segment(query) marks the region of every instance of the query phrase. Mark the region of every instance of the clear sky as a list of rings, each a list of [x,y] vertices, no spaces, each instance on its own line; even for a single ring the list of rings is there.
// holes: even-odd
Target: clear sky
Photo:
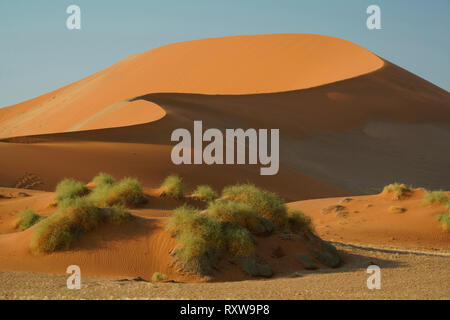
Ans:
[[[449,91],[450,83],[450,0],[297,0],[175,0],[70,0],[0,0],[0,107],[10,105],[42,94],[73,82],[100,70],[134,53],[143,52],[161,45],[173,42],[228,35],[278,33],[313,33],[333,36],[349,40]],[[82,30],[67,30],[66,25],[66,9],[71,3],[81,7]],[[381,7],[381,30],[368,30],[366,26],[366,9],[371,3]]]

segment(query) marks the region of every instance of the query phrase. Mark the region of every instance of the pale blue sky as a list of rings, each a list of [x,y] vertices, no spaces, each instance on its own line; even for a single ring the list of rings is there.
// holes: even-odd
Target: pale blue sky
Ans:
[[[238,34],[291,33],[315,33],[339,37],[356,43],[400,66],[434,83],[448,91],[450,86],[450,0],[281,0],[277,1],[255,0],[193,0],[189,1],[173,0],[79,0],[75,1],[57,0],[0,0],[0,107],[10,105],[42,94],[80,79],[102,69],[134,53],[143,52],[164,44],[179,41]],[[66,9],[71,3],[81,6],[82,31],[71,31],[66,28]],[[381,6],[382,30],[367,30],[365,22],[367,17],[366,9],[371,3]]]

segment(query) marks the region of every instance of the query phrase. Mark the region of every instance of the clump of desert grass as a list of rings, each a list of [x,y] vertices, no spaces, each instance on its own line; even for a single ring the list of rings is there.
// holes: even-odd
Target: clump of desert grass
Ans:
[[[247,204],[228,199],[221,199],[217,201],[210,202],[208,206],[206,211],[208,215],[217,219],[222,223],[227,224],[234,226],[240,226],[246,228],[248,228],[256,223],[257,216],[255,211]]]
[[[444,206],[450,207],[450,197],[444,191],[440,190],[438,191],[428,191],[425,195],[423,199],[423,205],[446,205]]]
[[[109,174],[102,172],[96,176],[94,177],[93,182],[96,187],[109,186],[111,186],[115,184],[116,183],[116,179],[112,176]]]
[[[286,226],[287,222],[287,210],[282,199],[276,194],[259,188],[251,184],[239,184],[231,186],[225,187],[222,193],[222,198],[234,200],[238,202],[246,204],[261,216],[271,221],[276,227],[282,228]]]
[[[251,184],[238,184],[223,188],[221,199],[215,200],[218,201],[222,199],[232,200],[247,206],[254,212],[257,217],[263,218],[269,220],[279,232],[288,232],[297,233],[303,231],[313,232],[312,219],[299,210],[292,210],[287,208],[283,199],[282,199],[276,194],[260,188]]]
[[[450,210],[448,213],[442,214],[441,214],[436,217],[439,219],[437,220],[441,222],[441,226],[444,231],[450,232]]]
[[[172,175],[167,176],[163,182],[160,187],[162,191],[162,195],[175,199],[180,199],[184,198],[184,184],[182,178],[177,175],[172,174]]]
[[[312,231],[311,219],[299,211],[290,212],[285,205],[284,200],[280,198],[277,194],[262,189],[250,184],[238,184],[231,186],[225,187],[222,193],[222,199],[230,199],[247,205],[255,212],[257,216],[267,219],[280,231],[288,231],[292,232],[300,229],[304,227]]]
[[[383,193],[392,194],[393,196],[392,200],[399,200],[410,195],[412,191],[412,187],[405,185],[407,184],[401,183],[396,182],[391,184],[387,185],[383,188]]]
[[[220,222],[217,218],[209,216],[203,213],[198,209],[185,205],[176,209],[169,219],[167,229],[169,233],[177,238],[177,248],[175,255],[178,261],[182,264],[185,269],[189,271],[207,274],[211,272],[211,268],[218,256],[225,246],[225,239],[223,233],[222,226]]]
[[[130,215],[125,208],[118,206],[114,206],[110,208],[99,208],[87,197],[80,197],[72,200],[67,199],[58,204],[58,208],[56,212],[39,223],[33,231],[30,246],[31,251],[36,254],[43,253],[50,253],[59,250],[66,250],[71,248],[78,239],[88,232],[96,228],[102,223],[108,223],[119,224],[129,219]]]
[[[206,209],[202,210],[186,205],[177,208],[169,219],[167,229],[177,240],[177,248],[173,254],[185,270],[203,274],[209,274],[217,262],[225,255],[229,255],[231,259],[240,258],[254,258],[256,254],[255,243],[252,233],[259,235],[268,235],[275,231],[292,233],[309,232],[313,231],[311,219],[299,210],[287,210],[283,200],[273,193],[261,189],[253,185],[246,184],[226,187],[223,191],[222,196],[214,201],[210,201]]]
[[[199,185],[193,192],[191,195],[194,198],[198,199],[202,201],[206,201],[207,202],[217,200],[218,196],[217,192],[209,186],[207,185]]]
[[[70,248],[79,237],[98,226],[100,222],[100,209],[92,204],[87,198],[77,198],[73,200],[64,200],[58,206],[57,212],[53,214],[36,226],[32,235],[30,244],[30,248],[33,253],[49,253],[58,250],[65,250]]]
[[[302,231],[309,231],[313,232],[314,230],[312,220],[310,217],[300,210],[288,210],[287,214],[288,218],[288,225],[292,233],[298,233]]]
[[[406,209],[404,207],[396,206],[391,206],[390,208],[389,206],[389,211],[393,213],[402,213],[406,212]]]
[[[146,202],[146,199],[142,191],[141,185],[137,179],[127,177],[117,181],[109,178],[103,174],[94,178],[93,182],[97,185],[89,195],[89,197],[98,207],[109,207],[114,205],[128,207],[136,207]]]
[[[19,231],[23,231],[29,228],[39,222],[46,218],[37,214],[31,209],[25,209],[18,215],[18,219],[16,221],[16,226],[15,226]]]
[[[127,221],[132,217],[127,208],[139,205],[145,200],[140,183],[135,179],[127,178],[117,181],[110,175],[102,173],[94,178],[95,187],[90,193],[83,183],[72,179],[65,179],[59,183],[56,189],[57,208],[55,213],[40,222],[33,231],[30,246],[31,251],[36,254],[70,249],[78,239],[103,223],[119,225]],[[27,212],[27,219],[34,221],[38,218]]]
[[[89,189],[85,185],[85,184],[79,181],[70,178],[66,178],[57,184],[55,191],[55,200],[62,201],[68,199],[73,199],[87,195],[89,193]]]
[[[166,275],[163,273],[158,272],[154,272],[152,276],[152,282],[162,282],[167,280],[167,275]]]
[[[227,227],[224,231],[224,236],[227,250],[232,256],[237,257],[247,257],[251,256],[255,254],[255,248],[254,241],[252,236],[248,230],[240,226],[234,226],[232,227]]]

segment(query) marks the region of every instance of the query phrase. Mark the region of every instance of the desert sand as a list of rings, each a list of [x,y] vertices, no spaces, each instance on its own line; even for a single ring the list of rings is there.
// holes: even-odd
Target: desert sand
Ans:
[[[33,254],[30,250],[31,235],[36,225],[20,233],[15,227],[17,216],[23,209],[32,209],[41,216],[49,216],[57,210],[53,205],[54,193],[22,189],[0,188],[0,270],[41,272],[59,274],[72,264],[78,265],[85,275],[94,276],[140,278],[150,281],[154,272],[163,272],[173,281],[196,282],[210,279],[216,281],[228,281],[243,280],[249,278],[236,264],[229,261],[223,261],[212,275],[208,278],[185,272],[174,264],[170,255],[176,247],[175,239],[166,231],[167,221],[173,210],[186,202],[201,208],[202,203],[197,203],[193,200],[175,200],[157,197],[157,189],[150,189],[146,191],[149,201],[145,207],[129,210],[135,218],[121,226],[111,225],[103,225],[98,229],[85,235],[72,249],[48,254]],[[304,242],[300,241],[295,237],[291,239],[284,239],[282,235],[275,234],[270,236],[258,237],[256,241],[256,248],[260,257],[269,264],[275,274],[285,273],[300,268],[296,255],[302,253],[310,256]],[[282,246],[283,257],[274,256],[274,250]],[[327,268],[324,264],[318,263],[319,268]]]
[[[450,288],[447,273],[442,271],[449,263],[450,258],[446,257],[394,253],[368,250],[354,249],[337,245],[345,264],[337,269],[314,271],[299,270],[299,273],[286,274],[272,279],[206,283],[152,283],[129,278],[107,278],[83,277],[80,290],[68,290],[66,286],[67,276],[57,275],[0,271],[0,282],[4,284],[0,289],[0,299],[7,299],[152,299],[156,300],[175,299],[234,299],[238,300],[267,299],[285,300],[310,299],[433,299],[449,300],[450,296]],[[366,267],[373,264],[380,266],[382,274],[381,290],[369,290],[366,286],[367,276]]]
[[[0,227],[0,269],[5,281],[28,279],[28,272],[63,274],[68,264],[81,265],[85,276],[117,279],[138,277],[148,281],[154,272],[164,272],[173,280],[205,287],[212,294],[221,286],[235,289],[249,284],[258,288],[266,284],[275,289],[289,282],[295,285],[270,298],[320,297],[321,286],[314,287],[312,283],[354,283],[357,269],[362,275],[368,261],[379,254],[390,267],[389,253],[380,250],[412,251],[411,255],[401,255],[406,270],[423,271],[422,262],[430,265],[434,279],[425,286],[428,290],[402,293],[391,291],[367,297],[448,297],[448,288],[434,288],[430,283],[442,283],[446,276],[439,273],[438,268],[445,265],[450,246],[449,233],[442,231],[436,217],[441,208],[421,206],[424,190],[417,189],[409,199],[394,201],[378,193],[384,185],[398,181],[432,189],[450,190],[450,148],[450,97],[448,92],[350,42],[332,37],[304,34],[276,34],[255,36],[236,36],[176,43],[131,56],[106,69],[72,84],[19,104],[0,109]],[[281,195],[290,207],[300,209],[312,217],[318,234],[323,239],[343,244],[340,248],[349,263],[341,273],[322,266],[316,275],[291,279],[292,272],[299,269],[291,254],[305,250],[276,236],[259,239],[258,250],[275,270],[275,280],[246,282],[248,278],[232,264],[225,264],[214,277],[221,284],[196,284],[206,279],[184,274],[171,266],[170,254],[176,244],[165,230],[167,218],[179,203],[162,201],[149,191],[160,184],[164,177],[174,172],[184,177],[190,192],[197,184],[209,184],[217,190],[234,183],[250,182]],[[18,233],[13,227],[15,218],[22,209],[32,208],[42,215],[51,215],[56,209],[51,206],[55,185],[66,176],[85,182],[102,170],[118,177],[131,176],[138,177],[152,199],[146,207],[130,210],[136,218],[122,227],[106,226],[86,235],[73,250],[38,256],[31,255],[28,245],[33,228]],[[280,170],[276,176],[259,176],[259,166],[244,165],[176,166],[170,160],[172,130],[192,127],[194,120],[202,120],[205,126],[212,128],[280,128]],[[322,297],[335,298],[355,298],[355,291],[344,289],[341,296],[328,290]],[[342,211],[322,215],[322,210],[338,203],[346,208]],[[201,297],[184,291],[172,294],[165,291],[163,297]],[[288,254],[282,259],[272,257],[273,250],[280,245]],[[132,282],[130,297],[140,297],[141,284]],[[402,205],[407,211],[395,215],[387,209],[394,205]],[[303,291],[297,296],[299,286],[311,286],[310,293]],[[11,299],[12,292],[2,288],[0,295]],[[161,284],[162,288],[171,291],[178,284]],[[394,283],[399,285],[411,279],[405,276]],[[53,284],[61,280],[58,276],[49,276]],[[117,282],[105,282],[106,291]],[[391,267],[392,277],[396,277],[398,269]],[[344,245],[369,247],[372,251]],[[56,290],[56,298],[65,294]],[[21,290],[18,295],[32,295]]]
[[[435,212],[439,212],[439,206],[425,206],[418,204],[424,190],[417,190],[411,198],[400,202],[408,211],[397,214],[389,212],[387,208],[394,200],[383,194],[355,197],[342,203],[342,198],[334,198],[302,201],[289,204],[289,206],[303,209],[314,218],[317,233],[323,238],[332,241],[338,247],[343,263],[339,268],[333,269],[322,265],[320,269],[309,271],[302,268],[291,255],[302,251],[297,242],[272,238],[257,238],[259,248],[276,273],[272,279],[250,279],[234,266],[222,263],[220,272],[216,272],[214,283],[207,278],[183,274],[172,269],[169,254],[176,243],[164,230],[165,221],[179,201],[154,198],[152,204],[156,209],[149,207],[132,210],[133,215],[138,218],[122,226],[105,226],[87,235],[72,250],[34,257],[29,251],[28,244],[33,227],[23,232],[17,232],[13,226],[17,213],[24,208],[33,208],[42,215],[50,215],[54,209],[48,204],[53,202],[53,193],[23,189],[1,188],[0,213],[0,299],[7,299],[415,299],[448,299],[450,295],[447,273],[442,270],[448,265],[450,254],[448,247],[450,234],[442,231],[435,218]],[[67,277],[65,270],[70,263],[80,265],[82,272],[82,290],[68,290],[65,285]],[[366,286],[366,267],[373,264],[380,266],[382,271],[382,290],[368,290]],[[317,211],[337,203],[343,204],[350,213],[345,217],[337,217],[332,213],[324,215]],[[164,272],[170,277],[167,283],[153,283],[149,280],[154,271]],[[271,254],[276,246],[281,246],[287,256],[275,259]],[[391,241],[391,235],[395,235],[395,241]],[[362,210],[356,214],[353,209]]]
[[[238,36],[182,42],[159,47],[142,54],[133,55],[106,69],[70,85],[26,102],[0,110],[0,137],[60,132],[114,126],[129,125],[131,121],[135,123],[142,123],[154,120],[155,116],[151,111],[144,111],[138,119],[128,115],[124,117],[127,101],[139,96],[152,93],[165,92],[197,93],[204,94],[243,94],[277,92],[313,87],[353,77],[379,69],[383,64],[382,60],[366,50],[350,42],[331,37],[303,34],[280,34],[278,35]]]
[[[376,247],[409,249],[417,251],[423,250],[427,252],[441,252],[445,253],[450,251],[450,233],[443,231],[440,224],[436,218],[438,214],[445,212],[444,206],[434,205],[423,205],[423,197],[427,191],[417,188],[410,197],[400,200],[393,200],[391,195],[381,193],[374,195],[339,198],[318,199],[301,201],[290,203],[289,207],[302,210],[312,217],[315,223],[317,233],[322,237],[328,240],[350,244]],[[390,207],[398,207],[403,208],[405,212],[391,212]]]

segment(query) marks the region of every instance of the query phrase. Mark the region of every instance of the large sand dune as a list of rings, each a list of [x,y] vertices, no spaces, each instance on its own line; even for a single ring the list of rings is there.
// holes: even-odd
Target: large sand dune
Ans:
[[[0,186],[52,191],[59,180],[72,176],[85,182],[102,170],[117,177],[132,176],[139,178],[146,189],[157,187],[168,174],[177,173],[185,178],[188,193],[198,184],[208,184],[220,191],[223,186],[241,182],[250,182],[281,195],[287,201],[322,198],[290,203],[291,207],[302,209],[314,218],[319,235],[328,240],[384,245],[391,243],[403,248],[448,250],[449,237],[440,228],[435,216],[440,209],[420,207],[421,191],[402,203],[408,210],[399,216],[387,211],[392,202],[381,195],[355,197],[349,202],[346,216],[321,215],[322,209],[351,194],[375,193],[382,186],[397,180],[419,186],[449,190],[450,136],[450,97],[449,93],[352,43],[331,37],[301,34],[241,36],[176,43],[135,55],[91,76],[65,87],[16,105],[0,109]],[[150,278],[154,271],[164,272],[172,279],[184,280],[183,275],[170,267],[170,253],[176,243],[163,228],[172,208],[153,198],[148,207],[131,211],[136,218],[122,227],[105,225],[84,237],[72,250],[37,257],[29,252],[29,240],[34,228],[18,233],[13,227],[15,217],[23,209],[32,208],[42,215],[52,214],[56,208],[49,206],[53,193],[17,189],[1,189],[13,196],[0,199],[0,269],[60,273],[70,264],[79,264],[87,275]],[[174,165],[171,160],[171,133],[178,128],[193,129],[193,120],[202,120],[205,128],[280,128],[280,169],[276,176],[260,176],[259,165]],[[285,274],[299,267],[290,255],[282,261],[271,257],[273,248],[282,242],[276,235],[258,240],[258,251],[277,273]],[[247,277],[228,264],[216,278],[224,280],[239,280]],[[284,251],[294,254],[306,248],[284,243]],[[20,197],[23,191],[30,193],[31,197]]]
[[[174,92],[212,94],[247,94],[285,91],[312,87],[350,78],[376,70],[384,64],[382,60],[366,50],[350,42],[331,37],[305,34],[275,34],[277,35],[237,36],[175,43],[151,50],[145,53],[133,55],[106,69],[70,85],[37,98],[8,108],[0,109],[0,137],[57,132],[122,125],[129,125],[131,118],[136,124],[154,120],[154,114],[139,108],[140,118],[124,117],[121,108],[127,104],[116,104],[137,96],[158,92]],[[100,122],[106,109],[115,114],[116,122],[110,122],[107,118]],[[91,118],[97,118],[96,123],[88,122]]]

